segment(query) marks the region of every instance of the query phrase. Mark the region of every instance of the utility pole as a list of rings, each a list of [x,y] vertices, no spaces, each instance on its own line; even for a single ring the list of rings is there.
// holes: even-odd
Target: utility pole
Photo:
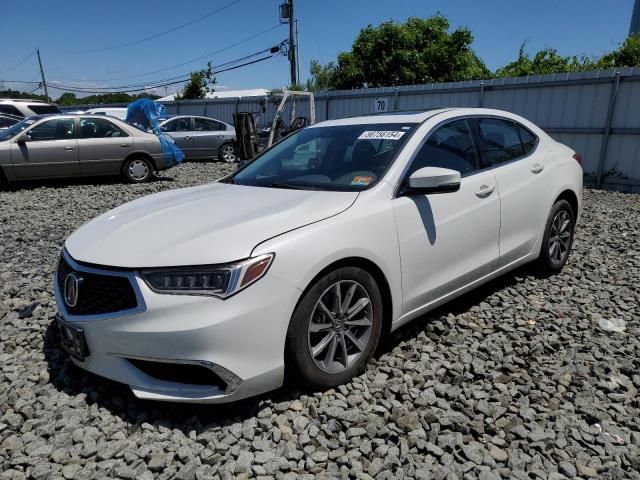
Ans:
[[[299,28],[298,21],[296,18],[295,23],[295,33],[296,53],[297,75],[297,79],[299,83],[301,80],[300,68],[300,64],[301,60],[299,46],[300,45],[299,38]]]
[[[296,44],[294,32],[294,0],[288,0],[289,6],[289,49],[290,71],[291,85],[297,85],[297,79],[296,56]]]
[[[41,74],[43,87],[44,87],[45,95],[47,102],[50,102],[50,98],[48,94],[48,90],[45,78],[44,71],[41,60],[39,49],[37,49],[37,55]]]

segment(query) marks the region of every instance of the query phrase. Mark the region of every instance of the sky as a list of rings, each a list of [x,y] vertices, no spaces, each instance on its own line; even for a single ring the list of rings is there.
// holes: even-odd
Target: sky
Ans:
[[[17,87],[8,80],[39,81],[40,77],[36,55],[29,55],[39,47],[48,82],[85,89],[145,84],[178,76],[203,67],[209,59],[215,66],[250,55],[278,44],[288,37],[288,25],[279,25],[277,6],[285,0],[112,0],[108,2],[79,0],[33,0],[29,2],[3,2],[0,26],[4,39],[0,54],[0,87]],[[560,54],[597,56],[616,48],[627,36],[634,0],[321,0],[296,0],[296,16],[299,21],[301,75],[303,82],[309,77],[309,60],[316,59],[324,63],[334,60],[339,52],[349,50],[360,29],[386,20],[403,21],[411,16],[426,17],[439,12],[447,16],[453,29],[463,26],[470,28],[474,37],[472,47],[492,71],[515,59],[521,44],[526,41],[526,51],[535,52],[546,47],[556,48]],[[279,55],[268,60],[217,75],[217,89],[278,88],[289,84],[288,59]],[[183,28],[175,28],[208,14],[210,15]],[[50,95],[56,99],[63,91],[51,89]],[[21,90],[36,88],[38,84],[23,84]],[[138,41],[172,29],[176,29],[146,41]],[[177,86],[166,87],[166,93],[174,93]],[[175,66],[199,57],[205,58],[180,66]]]

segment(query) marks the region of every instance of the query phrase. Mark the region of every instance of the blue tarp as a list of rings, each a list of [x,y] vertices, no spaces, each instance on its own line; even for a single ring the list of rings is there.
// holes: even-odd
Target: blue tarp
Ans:
[[[143,98],[130,103],[127,108],[127,113],[126,122],[140,126],[144,130],[151,129],[159,138],[162,150],[166,160],[170,165],[175,165],[183,161],[185,157],[183,152],[177,146],[173,140],[162,133],[158,119],[166,115],[166,111],[165,106],[152,100]]]

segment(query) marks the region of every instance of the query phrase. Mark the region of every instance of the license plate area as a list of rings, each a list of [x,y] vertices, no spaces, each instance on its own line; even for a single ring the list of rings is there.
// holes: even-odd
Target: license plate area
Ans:
[[[72,357],[78,360],[83,361],[89,354],[84,335],[83,330],[67,323],[58,315],[55,320],[57,327],[60,346]]]

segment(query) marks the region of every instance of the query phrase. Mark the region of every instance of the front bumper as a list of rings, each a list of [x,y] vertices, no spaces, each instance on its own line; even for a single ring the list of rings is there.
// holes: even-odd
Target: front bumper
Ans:
[[[285,338],[289,322],[300,294],[300,290],[268,274],[253,285],[224,301],[214,297],[158,294],[151,291],[146,284],[135,272],[131,272],[131,280],[142,299],[143,308],[111,315],[89,316],[71,315],[66,311],[56,277],[54,284],[61,321],[84,332],[88,356],[81,360],[72,357],[73,362],[84,369],[115,381],[127,384],[137,397],[145,399],[200,403],[223,403],[260,394],[278,387],[283,384]],[[166,380],[150,375],[134,365],[137,360],[203,366],[225,380],[226,387],[189,383],[188,377],[179,382]],[[83,269],[82,265],[74,264],[75,269]]]

